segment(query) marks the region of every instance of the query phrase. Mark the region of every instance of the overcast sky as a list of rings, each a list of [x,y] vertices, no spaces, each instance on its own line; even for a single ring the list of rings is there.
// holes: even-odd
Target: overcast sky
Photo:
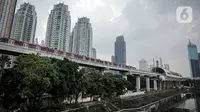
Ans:
[[[93,45],[97,50],[97,57],[103,60],[109,60],[114,53],[114,44],[116,37],[120,35],[124,35],[127,46],[127,63],[136,67],[140,66],[139,65],[139,60],[143,59],[147,60],[149,64],[153,63],[152,61],[154,57],[162,57],[164,63],[169,64],[172,71],[175,71],[183,74],[183,76],[190,76],[190,72],[189,65],[187,48],[188,40],[191,39],[200,49],[200,0],[18,0],[18,6],[24,2],[28,2],[36,7],[38,21],[36,33],[36,36],[40,41],[45,38],[47,22],[48,15],[54,4],[62,2],[69,6],[72,22],[72,28],[79,17],[85,16],[90,18],[92,25],[94,34],[93,37]],[[191,6],[193,9],[193,22],[190,24],[181,24],[176,22],[176,8],[179,6]]]

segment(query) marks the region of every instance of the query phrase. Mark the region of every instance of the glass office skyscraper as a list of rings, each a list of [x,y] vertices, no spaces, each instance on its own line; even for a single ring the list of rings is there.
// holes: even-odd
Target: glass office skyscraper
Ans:
[[[190,41],[189,40],[188,47],[188,52],[189,56],[190,66],[192,77],[200,77],[200,71],[199,60],[197,46]]]
[[[119,36],[116,38],[115,47],[115,63],[126,65],[126,42],[124,41],[124,37],[123,36]]]

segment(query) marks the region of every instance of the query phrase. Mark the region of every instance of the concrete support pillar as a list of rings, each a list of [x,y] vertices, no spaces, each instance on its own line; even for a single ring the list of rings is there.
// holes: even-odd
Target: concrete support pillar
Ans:
[[[147,111],[150,112],[151,112],[151,107],[152,106],[148,107]]]
[[[181,82],[179,80],[177,83],[177,87],[180,87],[181,86]]]
[[[153,81],[154,83],[154,89],[156,92],[157,88],[157,80],[154,79]]]
[[[192,85],[193,84],[189,83],[189,87],[192,87]]]
[[[162,86],[163,84],[162,83],[164,82],[160,81],[159,84],[159,90],[162,90]]]
[[[150,78],[148,77],[146,77],[146,88],[147,92],[150,92]]]
[[[165,89],[168,89],[168,84],[166,80],[165,83]]]
[[[166,87],[166,82],[164,80],[163,84],[163,88],[165,91]]]
[[[172,81],[169,81],[169,88],[172,88]]]
[[[136,76],[136,90],[137,92],[140,91],[140,76]]]
[[[100,70],[99,70],[102,76],[103,74],[104,76],[104,70],[102,69]]]
[[[155,109],[158,110],[159,108],[159,104],[155,104]]]
[[[175,84],[174,80],[173,82],[172,80],[172,88],[174,88]]]
[[[170,87],[170,82],[169,81],[165,82],[167,83],[167,89],[171,88]]]
[[[127,75],[123,75],[123,77],[126,81],[127,79]],[[129,89],[125,88],[126,91]]]
[[[173,82],[173,87],[176,87],[176,81]]]
[[[178,87],[178,81],[175,81],[174,83],[174,87]]]
[[[127,75],[123,75],[123,77],[126,81],[127,79]]]

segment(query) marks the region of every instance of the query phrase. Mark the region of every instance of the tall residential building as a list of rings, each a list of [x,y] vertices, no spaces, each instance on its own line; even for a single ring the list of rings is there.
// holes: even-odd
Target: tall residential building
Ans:
[[[170,68],[169,64],[164,64],[164,69],[170,70]]]
[[[45,46],[45,41],[43,39],[40,44],[41,46]]]
[[[126,65],[126,42],[124,40],[124,36],[119,36],[116,38],[115,47],[115,62],[119,64],[123,64]]]
[[[0,0],[0,38],[3,37],[10,37],[10,34],[12,26],[14,15],[16,7],[17,0]]]
[[[148,71],[148,64],[146,60],[143,59],[139,61],[139,69],[142,70]]]
[[[35,6],[28,3],[23,3],[25,4],[22,4],[15,14],[12,28],[11,37],[16,39],[19,40],[25,41],[27,42],[34,43],[35,34],[36,30],[37,20],[37,15],[35,10]]]
[[[62,3],[61,3],[54,5],[54,7],[49,15],[48,20],[46,34],[45,43],[47,47],[54,48],[58,50],[62,50],[68,52],[69,52],[69,41],[70,36],[71,20],[70,11],[68,10],[68,6]]]
[[[38,38],[35,38],[34,40],[34,44],[40,44],[38,42]]]
[[[96,53],[97,55],[96,50],[95,48],[92,48],[92,58],[96,58]]]
[[[74,32],[72,31],[70,35],[69,46],[69,52],[71,52],[72,54],[73,48],[73,38]]]
[[[190,41],[189,40],[188,46],[188,50],[190,65],[191,73],[192,77],[200,77],[200,71],[199,60],[197,46]]]
[[[150,65],[149,67],[149,71],[151,71],[155,66],[154,65]]]
[[[115,63],[115,56],[111,56],[111,62],[114,63]]]
[[[78,22],[76,23],[74,28],[73,29],[70,40],[70,45],[73,53],[86,56],[91,57],[92,57],[92,45],[93,33],[92,26],[90,22],[90,19],[85,17],[81,17],[83,18],[78,18]]]

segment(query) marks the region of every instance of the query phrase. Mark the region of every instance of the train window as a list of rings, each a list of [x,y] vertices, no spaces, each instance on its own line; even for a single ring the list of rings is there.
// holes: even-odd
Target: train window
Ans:
[[[24,43],[20,41],[15,41],[15,43],[14,44],[19,46],[23,46]]]
[[[49,47],[48,52],[54,53],[54,49],[50,49]]]
[[[36,46],[36,50],[39,51],[42,49],[38,46]]]
[[[28,48],[28,44],[25,44],[24,42],[23,46],[24,48]]]
[[[86,60],[90,60],[90,58],[86,57]]]
[[[72,54],[70,53],[66,53],[66,55],[70,57]]]
[[[57,55],[58,55],[58,51],[56,50],[54,50],[54,54]]]
[[[37,46],[33,44],[29,44],[29,48],[36,49],[37,49]]]
[[[47,51],[47,47],[41,47],[40,49],[43,51]]]
[[[167,74],[171,75],[170,71],[169,73],[168,71]]]
[[[75,58],[79,59],[83,59],[83,56],[76,54],[78,55],[74,55]]]
[[[1,43],[2,42],[4,42],[8,43],[9,39],[7,38],[0,38]]]
[[[0,42],[5,42],[5,39],[4,38],[0,38]]]
[[[58,55],[63,55],[65,53],[62,51],[58,51]]]
[[[14,40],[9,40],[8,43],[10,45],[14,45]]]

